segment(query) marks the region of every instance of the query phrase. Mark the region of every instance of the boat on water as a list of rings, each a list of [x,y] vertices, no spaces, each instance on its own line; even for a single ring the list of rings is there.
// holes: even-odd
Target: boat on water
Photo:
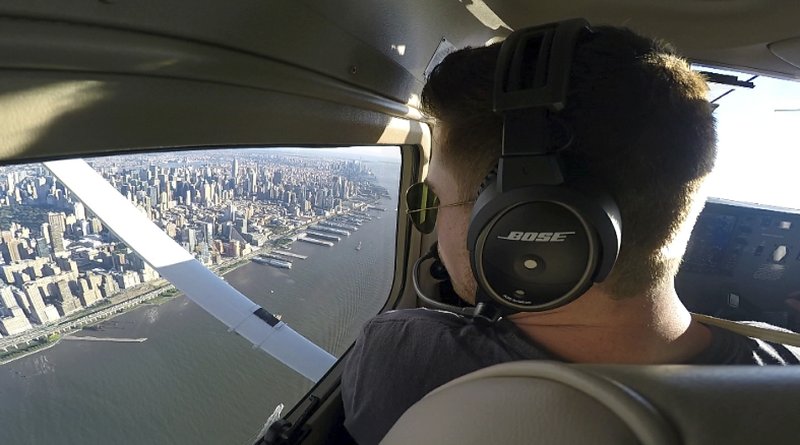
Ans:
[[[363,242],[359,241],[357,246],[355,248],[356,251],[360,251],[362,247],[362,243]]]

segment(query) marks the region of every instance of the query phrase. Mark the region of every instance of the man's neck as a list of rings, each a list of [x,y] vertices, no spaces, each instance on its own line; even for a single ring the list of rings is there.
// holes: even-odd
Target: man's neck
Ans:
[[[576,362],[599,363],[681,363],[691,359],[710,345],[711,333],[706,327],[692,320],[690,314],[680,301],[672,285],[648,294],[624,299],[613,299],[606,293],[595,287],[573,302],[561,308],[541,313],[522,313],[509,316],[510,320],[537,343],[564,360]]]

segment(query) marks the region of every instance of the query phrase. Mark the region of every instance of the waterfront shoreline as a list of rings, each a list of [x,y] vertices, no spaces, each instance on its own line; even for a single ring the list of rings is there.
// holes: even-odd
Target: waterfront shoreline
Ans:
[[[20,354],[16,355],[9,359],[0,359],[0,366],[2,366],[13,362],[17,360],[25,358],[33,355],[47,350],[55,346],[60,343],[64,339],[61,337],[57,340],[55,340],[44,345],[31,351],[27,351]]]
[[[88,327],[95,326],[101,323],[112,320],[121,315],[129,313],[144,306],[159,306],[180,296],[185,296],[182,292],[162,278],[166,283],[162,286],[151,291],[160,293],[131,306],[117,310],[98,320],[84,324],[75,329],[55,330],[60,336],[59,340],[47,345],[8,359],[0,359],[0,367],[15,361],[49,349],[61,341],[64,337],[81,331]],[[271,253],[276,250],[289,250],[291,247],[274,245],[267,247],[259,247],[246,256],[232,260],[227,264],[219,264],[213,271],[223,277],[229,273],[251,263],[254,257],[258,255]],[[293,237],[308,230],[311,226],[335,218],[348,215],[356,209],[349,209],[340,213],[335,213],[327,217],[312,220],[295,228],[283,237]],[[381,202],[383,198],[378,198],[369,203],[363,202],[367,206],[363,211],[375,209],[375,205]],[[111,304],[120,305],[140,297],[147,293]],[[171,291],[176,290],[177,294],[162,298],[161,294]],[[78,322],[81,318],[95,315],[91,313],[71,321]],[[332,242],[330,247],[336,246]]]

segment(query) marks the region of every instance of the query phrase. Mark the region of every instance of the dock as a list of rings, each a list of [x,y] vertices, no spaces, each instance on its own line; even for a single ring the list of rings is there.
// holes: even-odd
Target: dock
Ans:
[[[333,241],[341,241],[341,237],[333,235],[329,233],[323,233],[321,232],[308,230],[307,233],[308,235],[312,235],[316,237],[324,240]]]
[[[288,257],[296,258],[299,259],[304,260],[308,258],[308,256],[285,251],[281,250],[273,250],[274,253]]]
[[[350,236],[351,232],[347,230],[340,228],[331,227],[322,225],[318,225],[310,228],[315,231],[322,232],[332,233],[337,235]]]
[[[287,257],[279,254],[273,253],[265,253],[259,255],[260,257],[264,258],[277,259],[275,260],[287,261]]]
[[[351,232],[359,230],[357,226],[341,223],[330,221],[321,221],[319,224],[322,226],[333,228],[346,230]]]
[[[302,237],[297,240],[302,241],[314,244],[332,247],[334,246],[334,243],[330,241],[326,241],[318,239],[306,237]]]
[[[141,343],[145,342],[148,338],[119,338],[103,337],[81,336],[76,336],[68,335],[63,337],[63,340],[82,341],[106,342],[127,343]]]

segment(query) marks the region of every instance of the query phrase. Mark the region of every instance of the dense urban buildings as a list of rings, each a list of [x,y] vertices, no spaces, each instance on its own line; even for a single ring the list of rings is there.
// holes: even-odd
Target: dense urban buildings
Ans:
[[[241,257],[269,243],[280,243],[294,236],[297,229],[343,212],[364,210],[386,191],[373,184],[374,177],[362,162],[277,153],[267,150],[217,150],[197,152],[164,153],[97,158],[89,161],[116,189],[171,237],[205,265],[219,264],[223,259]],[[127,289],[158,279],[157,272],[110,232],[100,221],[40,164],[3,167],[0,171],[0,283],[0,336],[13,336],[89,307]]]

